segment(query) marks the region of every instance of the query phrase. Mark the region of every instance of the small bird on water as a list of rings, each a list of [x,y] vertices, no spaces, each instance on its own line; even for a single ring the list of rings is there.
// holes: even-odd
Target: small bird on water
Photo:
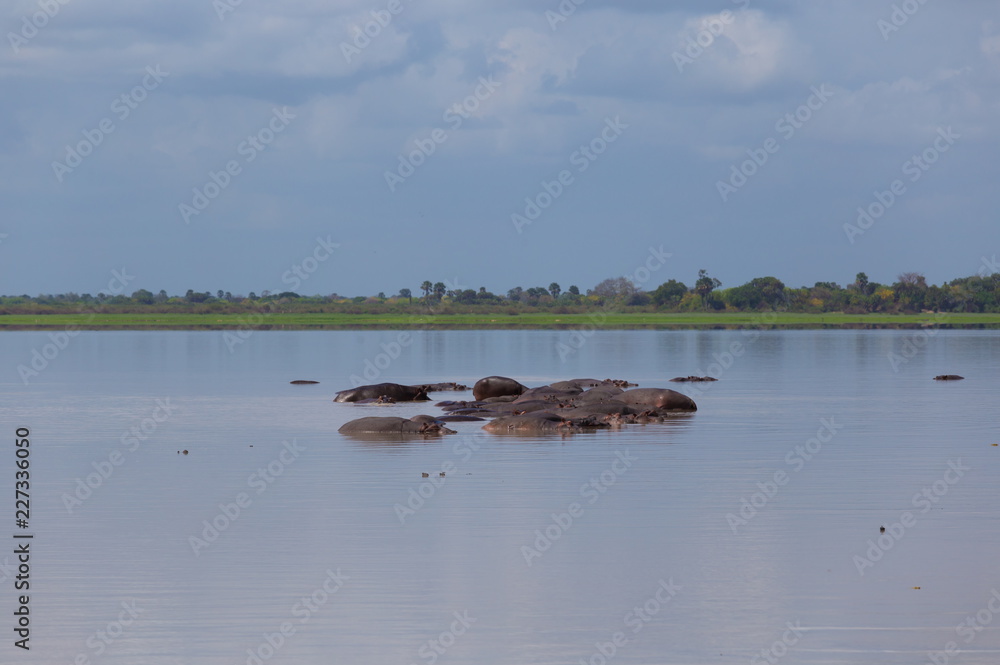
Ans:
[[[881,526],[880,529],[880,533],[885,533],[886,530],[884,526]]]

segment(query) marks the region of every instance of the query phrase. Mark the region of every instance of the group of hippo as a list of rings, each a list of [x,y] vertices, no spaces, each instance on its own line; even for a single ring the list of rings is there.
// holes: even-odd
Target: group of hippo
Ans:
[[[491,419],[482,429],[496,433],[536,434],[541,433],[563,433],[635,423],[659,422],[672,415],[698,410],[695,402],[684,394],[665,388],[635,388],[636,384],[621,380],[576,379],[530,388],[509,377],[491,376],[479,380],[473,387],[473,401],[443,401],[436,404],[447,413],[438,417],[422,415],[411,418],[389,417],[365,417],[350,421],[340,428],[340,433],[360,435],[383,434],[450,434],[456,432],[445,425],[450,422],[483,421]],[[468,390],[467,386],[451,383],[415,385],[380,383],[337,392],[334,402],[362,404],[389,404],[397,402],[429,401],[428,392],[443,390]],[[700,380],[700,377],[684,377],[684,380]]]

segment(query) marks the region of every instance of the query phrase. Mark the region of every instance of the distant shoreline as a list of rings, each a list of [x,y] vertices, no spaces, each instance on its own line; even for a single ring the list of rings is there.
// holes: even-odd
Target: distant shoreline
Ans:
[[[877,314],[847,314],[835,313],[813,314],[766,312],[712,313],[610,313],[597,310],[591,313],[555,314],[546,313],[440,314],[416,316],[397,314],[264,313],[254,314],[37,314],[0,315],[0,331],[73,329],[80,330],[412,330],[569,329],[713,329],[724,328],[799,329],[931,328],[956,329],[1000,328],[1000,313]]]

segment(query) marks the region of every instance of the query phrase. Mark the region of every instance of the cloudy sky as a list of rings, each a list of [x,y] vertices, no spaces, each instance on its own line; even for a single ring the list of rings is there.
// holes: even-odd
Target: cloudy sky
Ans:
[[[589,288],[607,276],[634,276],[648,290],[673,277],[691,285],[701,267],[730,287],[769,274],[797,287],[820,281],[851,282],[859,270],[884,283],[905,271],[922,271],[932,284],[975,273],[1000,250],[996,191],[1000,175],[1000,4],[990,0],[685,1],[603,0],[171,0],[18,0],[4,4],[0,71],[0,294],[107,291],[114,270],[126,272],[131,290],[333,293],[356,295],[416,290],[424,279],[496,291],[556,283]]]

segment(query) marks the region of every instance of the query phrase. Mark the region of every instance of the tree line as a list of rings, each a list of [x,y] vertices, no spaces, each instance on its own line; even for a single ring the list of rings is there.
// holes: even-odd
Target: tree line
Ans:
[[[397,294],[347,297],[336,294],[307,296],[292,292],[234,295],[228,291],[200,292],[189,289],[183,296],[139,289],[128,295],[74,293],[9,296],[0,296],[0,314],[39,314],[97,310],[110,313],[235,313],[258,310],[262,305],[281,311],[307,313],[380,313],[416,309],[440,313],[494,310],[509,313],[538,310],[565,313],[581,312],[598,307],[612,307],[630,311],[690,312],[703,311],[755,311],[778,310],[803,313],[843,312],[847,313],[1000,312],[1000,273],[982,270],[976,275],[955,279],[940,285],[928,285],[922,273],[901,273],[893,284],[872,283],[864,272],[858,273],[852,283],[842,286],[833,282],[817,282],[811,287],[790,288],[774,276],[758,277],[738,286],[722,289],[722,283],[702,269],[691,286],[672,278],[650,291],[643,290],[627,277],[607,278],[583,294],[575,284],[564,290],[558,283],[526,288],[517,286],[500,295],[481,287],[477,290],[450,287],[444,282],[423,281],[417,294],[404,287]]]

